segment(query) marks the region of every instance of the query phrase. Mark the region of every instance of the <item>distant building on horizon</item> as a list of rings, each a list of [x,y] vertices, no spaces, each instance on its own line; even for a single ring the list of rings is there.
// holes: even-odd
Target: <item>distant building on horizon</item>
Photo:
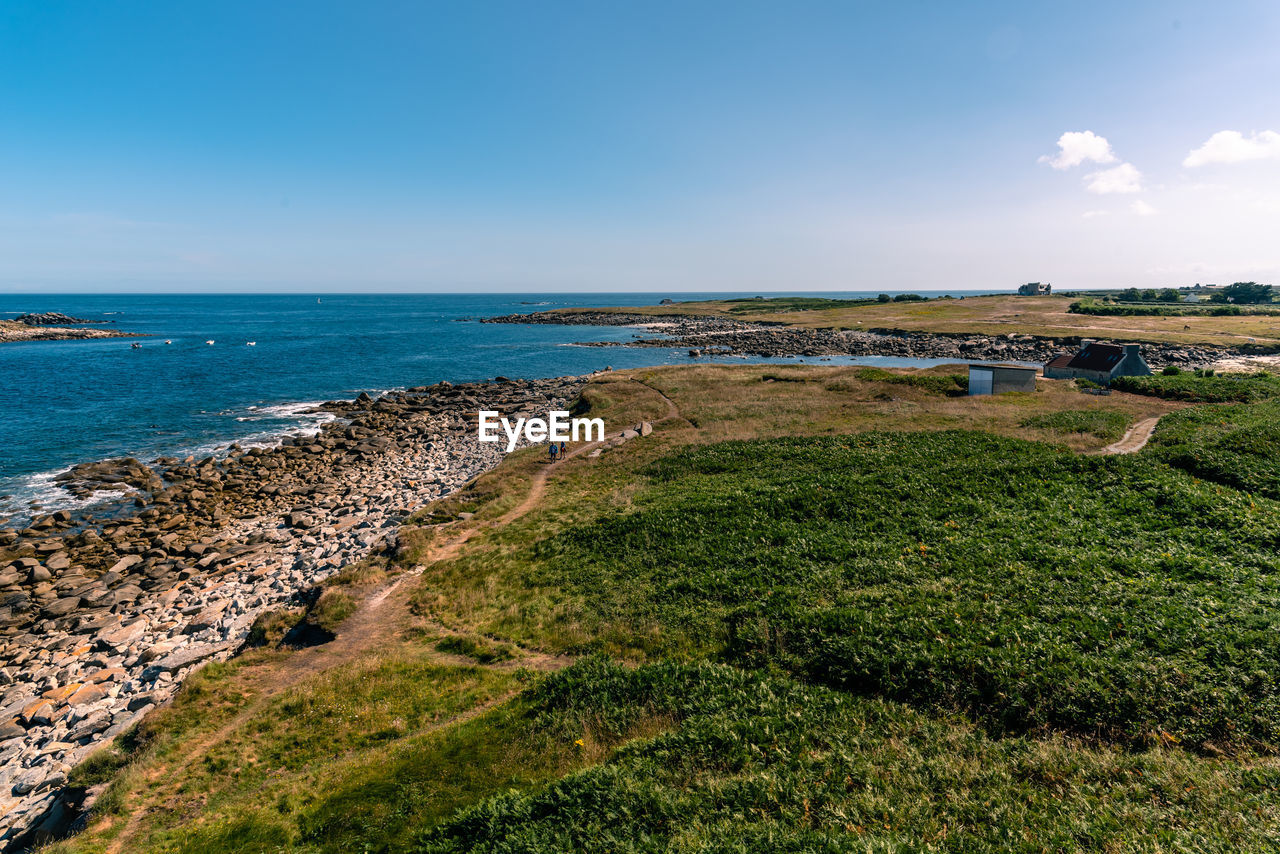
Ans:
[[[1018,294],[1026,296],[1043,295],[1047,295],[1051,293],[1051,284],[1047,282],[1043,283],[1039,282],[1032,282],[1021,285],[1018,289]]]
[[[1080,350],[1074,354],[1062,354],[1045,364],[1044,373],[1045,378],[1064,379],[1087,379],[1100,385],[1109,385],[1114,378],[1122,376],[1141,376],[1150,375],[1152,371],[1141,354],[1141,345],[1134,343],[1122,345],[1083,339]]]

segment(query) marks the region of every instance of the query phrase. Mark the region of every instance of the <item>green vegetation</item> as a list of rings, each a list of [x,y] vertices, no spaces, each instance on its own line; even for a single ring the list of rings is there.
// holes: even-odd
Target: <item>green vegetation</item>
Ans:
[[[458,494],[421,511],[400,533],[401,552],[335,576],[310,607],[262,618],[264,646],[202,670],[136,731],[74,772],[77,782],[111,781],[87,830],[59,852],[508,852],[611,851],[838,852],[1280,851],[1280,581],[1275,558],[1280,542],[1280,400],[1197,408],[1153,396],[1083,397],[1067,383],[981,401],[962,396],[954,366],[909,373],[844,366],[704,366],[615,373],[588,385],[578,406],[617,426],[652,419],[654,434],[547,470],[536,450],[519,451]],[[325,594],[359,605],[403,566],[420,566],[374,610],[331,623],[335,639],[303,650],[273,640],[319,620]],[[1148,449],[1126,457],[1090,455],[1135,420],[1165,414]],[[548,477],[538,502],[524,501],[534,475]],[[1180,373],[1160,380],[1222,380]]]
[[[962,722],[935,719],[900,705],[856,698],[780,677],[713,665],[657,665],[631,670],[593,659],[551,677],[530,694],[530,713],[537,729],[566,744],[580,737],[617,741],[646,717],[671,721],[668,731],[629,744],[600,763],[539,789],[497,794],[422,832],[412,850],[421,854],[523,852],[833,852],[952,851],[956,852],[1171,851],[1223,852],[1272,850],[1280,841],[1280,773],[1274,766],[1205,763],[1162,749],[1131,753],[1058,739],[992,739]]]
[[[1181,401],[1203,403],[1252,402],[1269,399],[1280,396],[1280,377],[1264,372],[1249,374],[1222,374],[1214,375],[1212,371],[1186,372],[1139,377],[1118,377],[1112,381],[1112,387],[1117,390]]]
[[[1237,282],[1227,286],[1210,298],[1215,301],[1228,302],[1242,304],[1254,304],[1269,303],[1273,301],[1274,295],[1272,286],[1250,281],[1251,282]]]
[[[948,396],[965,396],[968,392],[968,376],[963,374],[949,374],[943,375],[914,372],[910,373],[896,373],[876,368],[860,368],[854,375],[860,380],[909,386]]]
[[[1072,303],[1068,309],[1071,313],[1101,317],[1109,316],[1122,317],[1200,317],[1255,316],[1280,316],[1280,310],[1252,309],[1243,309],[1235,305],[1225,305],[1206,307],[1179,304],[1175,305],[1154,305],[1110,304],[1100,303],[1090,300],[1081,300]]]
[[[1182,294],[1175,288],[1153,289],[1140,289],[1131,286],[1117,293],[1117,299],[1125,301],[1142,301],[1179,302]]]
[[[466,657],[474,660],[481,664],[491,664],[503,661],[509,661],[515,657],[512,647],[506,644],[497,644],[464,636],[456,636],[452,635],[442,639],[435,644],[435,649],[441,652]]]
[[[1059,433],[1090,434],[1104,440],[1115,440],[1122,437],[1129,423],[1128,417],[1122,412],[1104,409],[1068,410],[1031,416],[1022,422],[1022,426],[1048,430]]]
[[[79,775],[85,784],[105,778],[95,769],[124,766],[99,804],[98,814],[125,813],[144,791],[154,790],[169,801],[141,842],[124,849],[194,852],[329,852],[406,850],[412,832],[494,792],[521,788],[566,773],[585,758],[570,745],[553,744],[521,724],[525,711],[519,703],[499,708],[487,718],[443,732],[451,721],[515,695],[523,685],[521,674],[434,664],[400,652],[375,661],[362,660],[260,704],[240,681],[262,658],[206,667],[183,688],[172,706],[150,716],[126,746]],[[186,746],[221,730],[215,745],[192,761]],[[183,820],[195,806],[202,810],[201,821]],[[163,777],[147,773],[156,767],[170,769]]]
[[[1218,317],[1247,315],[1264,316],[1280,316],[1280,310],[1261,308],[1240,309],[1240,305],[1265,306],[1274,303],[1273,286],[1250,282],[1237,282],[1211,294],[1208,301],[1215,304],[1211,306],[1181,303],[1181,293],[1175,288],[1140,290],[1136,288],[1127,288],[1114,296],[1118,303],[1113,303],[1109,297],[1100,302],[1096,297],[1088,297],[1071,303],[1068,309],[1070,313],[1094,316],[1114,316],[1125,317],[1148,316],[1167,317],[1200,316]]]
[[[1271,557],[1280,541],[1280,509],[1192,479],[1149,458],[1079,457],[1043,446],[969,432],[728,443],[680,452],[650,467],[651,483],[632,512],[567,532],[515,558],[526,581],[577,593],[597,628],[629,626],[649,654],[719,655],[748,666],[776,667],[844,689],[971,715],[994,732],[1063,729],[1141,744],[1166,739],[1194,746],[1280,746],[1280,693],[1272,666],[1280,657],[1280,636],[1271,630],[1280,592]]]
[[[1259,404],[1189,408],[1163,417],[1151,441],[1153,452],[1169,463],[1198,477],[1271,499],[1280,499],[1280,400],[1272,399]]]
[[[302,621],[305,615],[305,608],[278,608],[258,614],[249,630],[245,643],[246,647],[254,648],[279,645],[288,635],[290,631]]]

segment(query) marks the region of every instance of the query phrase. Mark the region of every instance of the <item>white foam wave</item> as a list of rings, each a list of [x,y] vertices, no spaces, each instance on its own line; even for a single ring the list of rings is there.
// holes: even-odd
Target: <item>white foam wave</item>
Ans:
[[[75,511],[114,500],[126,498],[136,493],[134,488],[126,485],[108,487],[103,486],[84,496],[77,496],[62,487],[56,478],[72,469],[68,466],[59,469],[35,473],[22,478],[17,478],[6,487],[13,489],[11,496],[0,502],[0,517],[11,516],[28,520],[32,515],[32,506],[38,506],[40,514],[68,510]]]

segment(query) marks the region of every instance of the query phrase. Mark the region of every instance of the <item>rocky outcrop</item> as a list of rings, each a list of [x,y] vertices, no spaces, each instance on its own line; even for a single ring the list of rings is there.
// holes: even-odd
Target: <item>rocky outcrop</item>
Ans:
[[[146,337],[141,334],[102,329],[91,329],[76,327],[31,325],[30,323],[13,320],[0,320],[0,343],[6,343],[24,341],[93,339],[131,337]],[[60,322],[86,322],[73,319]]]
[[[188,673],[208,661],[226,658],[241,646],[256,615],[290,600],[351,563],[395,545],[398,525],[411,511],[454,490],[502,459],[500,447],[475,441],[475,420],[480,407],[525,417],[567,407],[583,382],[580,378],[425,386],[380,396],[324,404],[341,418],[312,435],[290,438],[271,448],[231,447],[219,457],[156,460],[115,459],[75,467],[58,480],[76,495],[103,485],[129,492],[128,502],[110,506],[110,517],[84,517],[65,511],[31,518],[25,528],[0,530],[0,849],[47,823],[66,806],[60,795],[70,769],[92,750],[171,697]]]
[[[888,329],[814,329],[776,324],[744,322],[722,317],[672,316],[590,311],[546,312],[490,318],[482,322],[572,325],[641,326],[651,332],[625,341],[580,342],[580,346],[609,346],[683,348],[693,357],[734,355],[773,357],[886,356],[974,361],[1044,362],[1079,345],[1080,337],[1046,337],[1011,333],[998,336],[928,333]],[[1207,365],[1236,351],[1227,348],[1195,347],[1172,344],[1144,344],[1143,356],[1151,366],[1175,365],[1188,367]]]
[[[49,326],[87,324],[100,324],[114,322],[107,320],[93,320],[73,317],[59,312],[46,312],[42,313],[27,313],[14,318],[14,322],[20,323],[30,326]]]

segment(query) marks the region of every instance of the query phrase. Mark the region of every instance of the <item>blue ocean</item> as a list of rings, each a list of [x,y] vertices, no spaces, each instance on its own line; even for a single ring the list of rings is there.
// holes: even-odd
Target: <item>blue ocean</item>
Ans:
[[[314,429],[323,417],[304,413],[315,402],[438,382],[481,380],[499,375],[527,378],[588,373],[609,365],[620,368],[691,361],[682,348],[573,347],[574,342],[631,339],[639,330],[621,327],[479,324],[478,317],[572,306],[648,305],[667,295],[680,299],[719,298],[726,294],[608,294],[556,295],[0,295],[0,319],[30,312],[56,311],[78,317],[113,321],[107,328],[148,334],[149,338],[0,343],[0,386],[5,402],[0,460],[0,521],[28,516],[33,500],[46,510],[73,505],[52,480],[73,463],[130,455],[147,461],[158,456],[215,453],[232,442],[269,443],[290,432]],[[931,364],[928,360],[861,359],[882,365]],[[825,294],[858,298],[866,293]]]

